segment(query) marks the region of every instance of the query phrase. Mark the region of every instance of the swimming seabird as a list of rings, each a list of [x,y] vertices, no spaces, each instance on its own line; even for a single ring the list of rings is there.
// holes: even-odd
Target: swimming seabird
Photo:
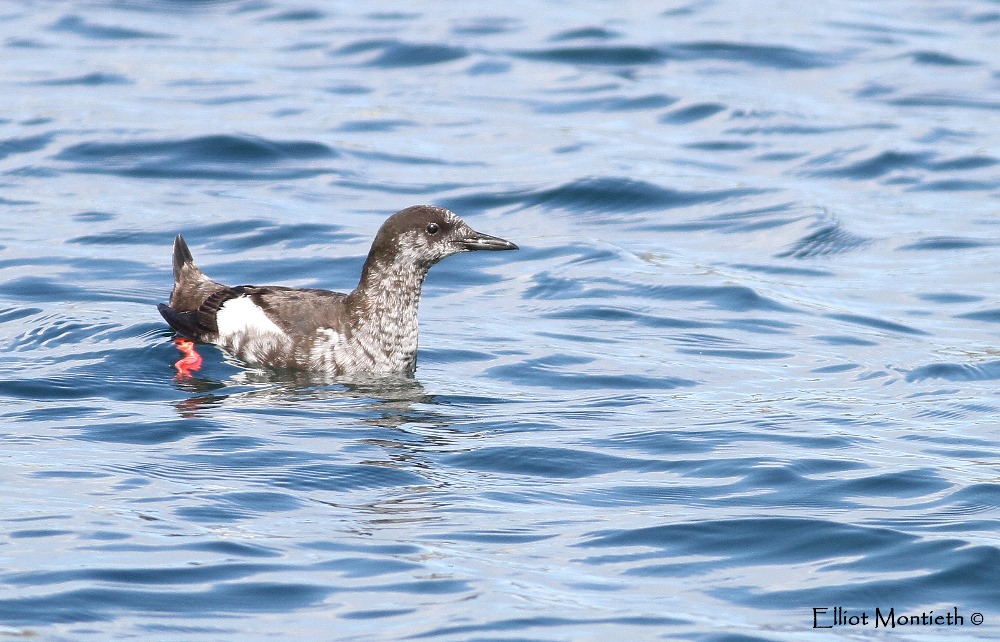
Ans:
[[[319,289],[243,285],[231,287],[213,281],[201,272],[181,234],[176,237],[173,248],[174,287],[167,304],[158,305],[161,315],[178,334],[196,341],[216,344],[247,363],[266,367],[316,371],[334,375],[415,373],[418,338],[418,307],[422,284],[431,266],[452,254],[477,250],[517,250],[517,246],[510,241],[477,232],[451,211],[436,206],[420,205],[403,209],[387,219],[375,236],[357,287],[348,294]]]

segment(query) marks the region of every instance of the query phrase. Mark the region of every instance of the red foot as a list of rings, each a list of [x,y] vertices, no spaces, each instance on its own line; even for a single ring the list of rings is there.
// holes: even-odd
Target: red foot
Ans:
[[[183,353],[184,357],[177,361],[174,365],[178,372],[177,378],[182,379],[192,378],[192,373],[200,369],[202,365],[202,357],[196,352],[194,343],[188,339],[179,337],[174,339],[177,349]]]

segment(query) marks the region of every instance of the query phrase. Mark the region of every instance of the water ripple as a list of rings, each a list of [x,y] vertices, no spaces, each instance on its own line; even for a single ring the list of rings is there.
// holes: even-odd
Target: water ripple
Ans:
[[[0,141],[0,160],[16,154],[21,154],[35,151],[46,148],[52,141],[55,135],[49,134],[43,134],[34,136],[21,138],[11,138]]]
[[[73,171],[89,173],[104,173],[143,178],[188,178],[265,180],[302,178],[328,172],[332,170],[312,167],[286,168],[280,166],[289,161],[307,161],[338,157],[336,150],[320,143],[308,141],[271,141],[261,137],[245,135],[213,135],[181,140],[119,142],[84,142],[65,148],[56,155],[56,159],[70,163]]]
[[[38,82],[37,84],[57,87],[60,86],[80,86],[93,87],[107,85],[130,85],[134,82],[126,76],[119,74],[94,72],[80,76],[53,79]]]
[[[984,247],[989,247],[997,245],[997,241],[982,239],[975,239],[950,236],[935,236],[933,237],[923,238],[916,242],[899,247],[898,250],[938,250],[951,251],[965,249]]]
[[[648,65],[661,63],[667,58],[666,54],[653,47],[625,45],[618,46],[610,45],[591,46],[561,47],[520,51],[514,54],[524,59],[579,65],[621,66]]]
[[[908,54],[914,63],[921,65],[940,66],[950,67],[976,65],[973,61],[962,59],[942,52],[934,51],[918,51]]]
[[[913,369],[906,375],[908,381],[919,381],[927,379],[942,379],[954,381],[975,381],[1000,379],[1000,360],[982,363],[933,363]]]
[[[543,385],[560,390],[666,390],[697,385],[695,381],[673,376],[649,376],[637,374],[607,374],[601,364],[591,364],[591,359],[584,358],[568,359],[559,355],[553,355],[540,359],[527,361],[516,365],[507,365],[491,367],[488,372],[493,376],[522,385]]]
[[[683,125],[689,124],[712,116],[727,109],[725,105],[714,103],[699,103],[674,110],[665,114],[659,118],[659,122],[668,124]]]
[[[829,317],[849,323],[865,326],[891,332],[895,332],[913,335],[928,335],[929,333],[923,330],[895,322],[884,319],[875,318],[862,315],[843,313],[830,313]]]
[[[457,60],[465,57],[469,54],[464,48],[433,43],[413,43],[394,40],[365,40],[347,45],[334,52],[339,56],[351,56],[375,53],[376,55],[364,62],[365,66],[388,68],[393,68],[432,65]]]
[[[1000,101],[993,101],[974,96],[951,95],[944,93],[923,93],[900,97],[889,100],[890,104],[900,107],[919,107],[952,108],[994,111],[1000,110]]]
[[[245,614],[256,612],[279,613],[318,604],[332,591],[328,588],[298,583],[244,582],[236,584],[220,584],[208,589],[183,592],[148,591],[132,589],[94,588],[70,589],[45,596],[0,600],[0,616],[6,622],[18,625],[33,625],[64,622],[72,623],[109,621],[114,619],[117,611],[123,607],[139,612],[183,615],[187,617],[196,617]]]
[[[814,171],[812,175],[858,179],[868,179],[877,178],[898,170],[914,167],[927,167],[932,154],[911,152],[883,151],[873,157],[851,163],[845,166],[834,168]]]
[[[652,94],[644,96],[624,98],[620,97],[596,98],[594,99],[542,104],[535,109],[540,113],[548,113],[552,114],[586,112],[611,112],[655,109],[665,107],[676,102],[676,98],[671,97],[660,94]]]
[[[90,39],[99,40],[123,40],[148,39],[158,39],[169,38],[169,35],[112,25],[103,25],[90,22],[79,16],[69,15],[60,19],[49,28],[53,31],[67,32]]]
[[[811,51],[794,47],[718,41],[700,41],[670,46],[669,51],[676,58],[697,60],[708,59],[735,61],[760,67],[770,67],[791,70],[811,69],[838,65],[844,61],[844,56]]]
[[[502,447],[491,447],[454,455],[448,458],[448,464],[470,469],[545,477],[564,478],[585,477],[615,471],[658,470],[669,469],[669,465],[653,460],[646,461],[572,449],[529,447],[506,448]]]
[[[862,247],[871,242],[871,240],[846,230],[839,220],[831,222],[823,222],[817,225],[818,229],[797,240],[790,248],[775,255],[779,258],[789,257],[799,259],[803,259],[842,253]]]
[[[548,209],[560,209],[578,213],[641,212],[683,207],[699,204],[722,201],[758,192],[751,189],[739,189],[696,191],[681,191],[630,178],[618,177],[587,177],[551,189],[475,194],[450,198],[444,201],[448,207],[461,211],[515,204],[525,207],[540,207]]]

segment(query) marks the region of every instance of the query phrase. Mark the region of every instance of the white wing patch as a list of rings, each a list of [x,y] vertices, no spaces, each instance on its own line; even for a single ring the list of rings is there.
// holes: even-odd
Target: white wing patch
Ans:
[[[349,359],[349,347],[343,335],[330,328],[321,327],[317,329],[315,339],[310,352],[310,362],[314,369],[334,371],[342,368],[346,365],[341,362]]]
[[[270,319],[263,310],[254,303],[249,297],[243,296],[228,300],[219,308],[216,319],[220,340],[224,341],[239,334],[254,336],[264,336],[270,334],[275,334],[285,338],[285,332]]]
[[[322,341],[332,346],[336,346],[343,343],[343,337],[341,334],[330,328],[320,327],[317,331],[317,337]]]

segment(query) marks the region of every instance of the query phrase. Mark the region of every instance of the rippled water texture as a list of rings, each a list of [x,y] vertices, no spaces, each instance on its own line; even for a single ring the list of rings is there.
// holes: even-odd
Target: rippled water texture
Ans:
[[[553,2],[461,3],[160,0],[51,2],[10,0],[0,8],[0,472],[0,635],[66,640],[370,639],[488,640],[830,640],[883,633],[863,624],[814,631],[814,607],[858,613],[962,613],[964,625],[896,628],[892,640],[997,639],[1000,625],[1000,485],[998,481],[1000,101],[1000,4],[986,0],[794,3],[719,2]],[[424,290],[419,367],[415,381],[324,382],[251,371],[207,345],[203,369],[191,381],[174,380],[177,352],[154,306],[170,293],[170,240],[181,231],[205,271],[221,281],[352,289],[375,229],[393,211],[424,201],[453,208],[479,230],[514,240],[520,252],[454,256],[433,269]]]

